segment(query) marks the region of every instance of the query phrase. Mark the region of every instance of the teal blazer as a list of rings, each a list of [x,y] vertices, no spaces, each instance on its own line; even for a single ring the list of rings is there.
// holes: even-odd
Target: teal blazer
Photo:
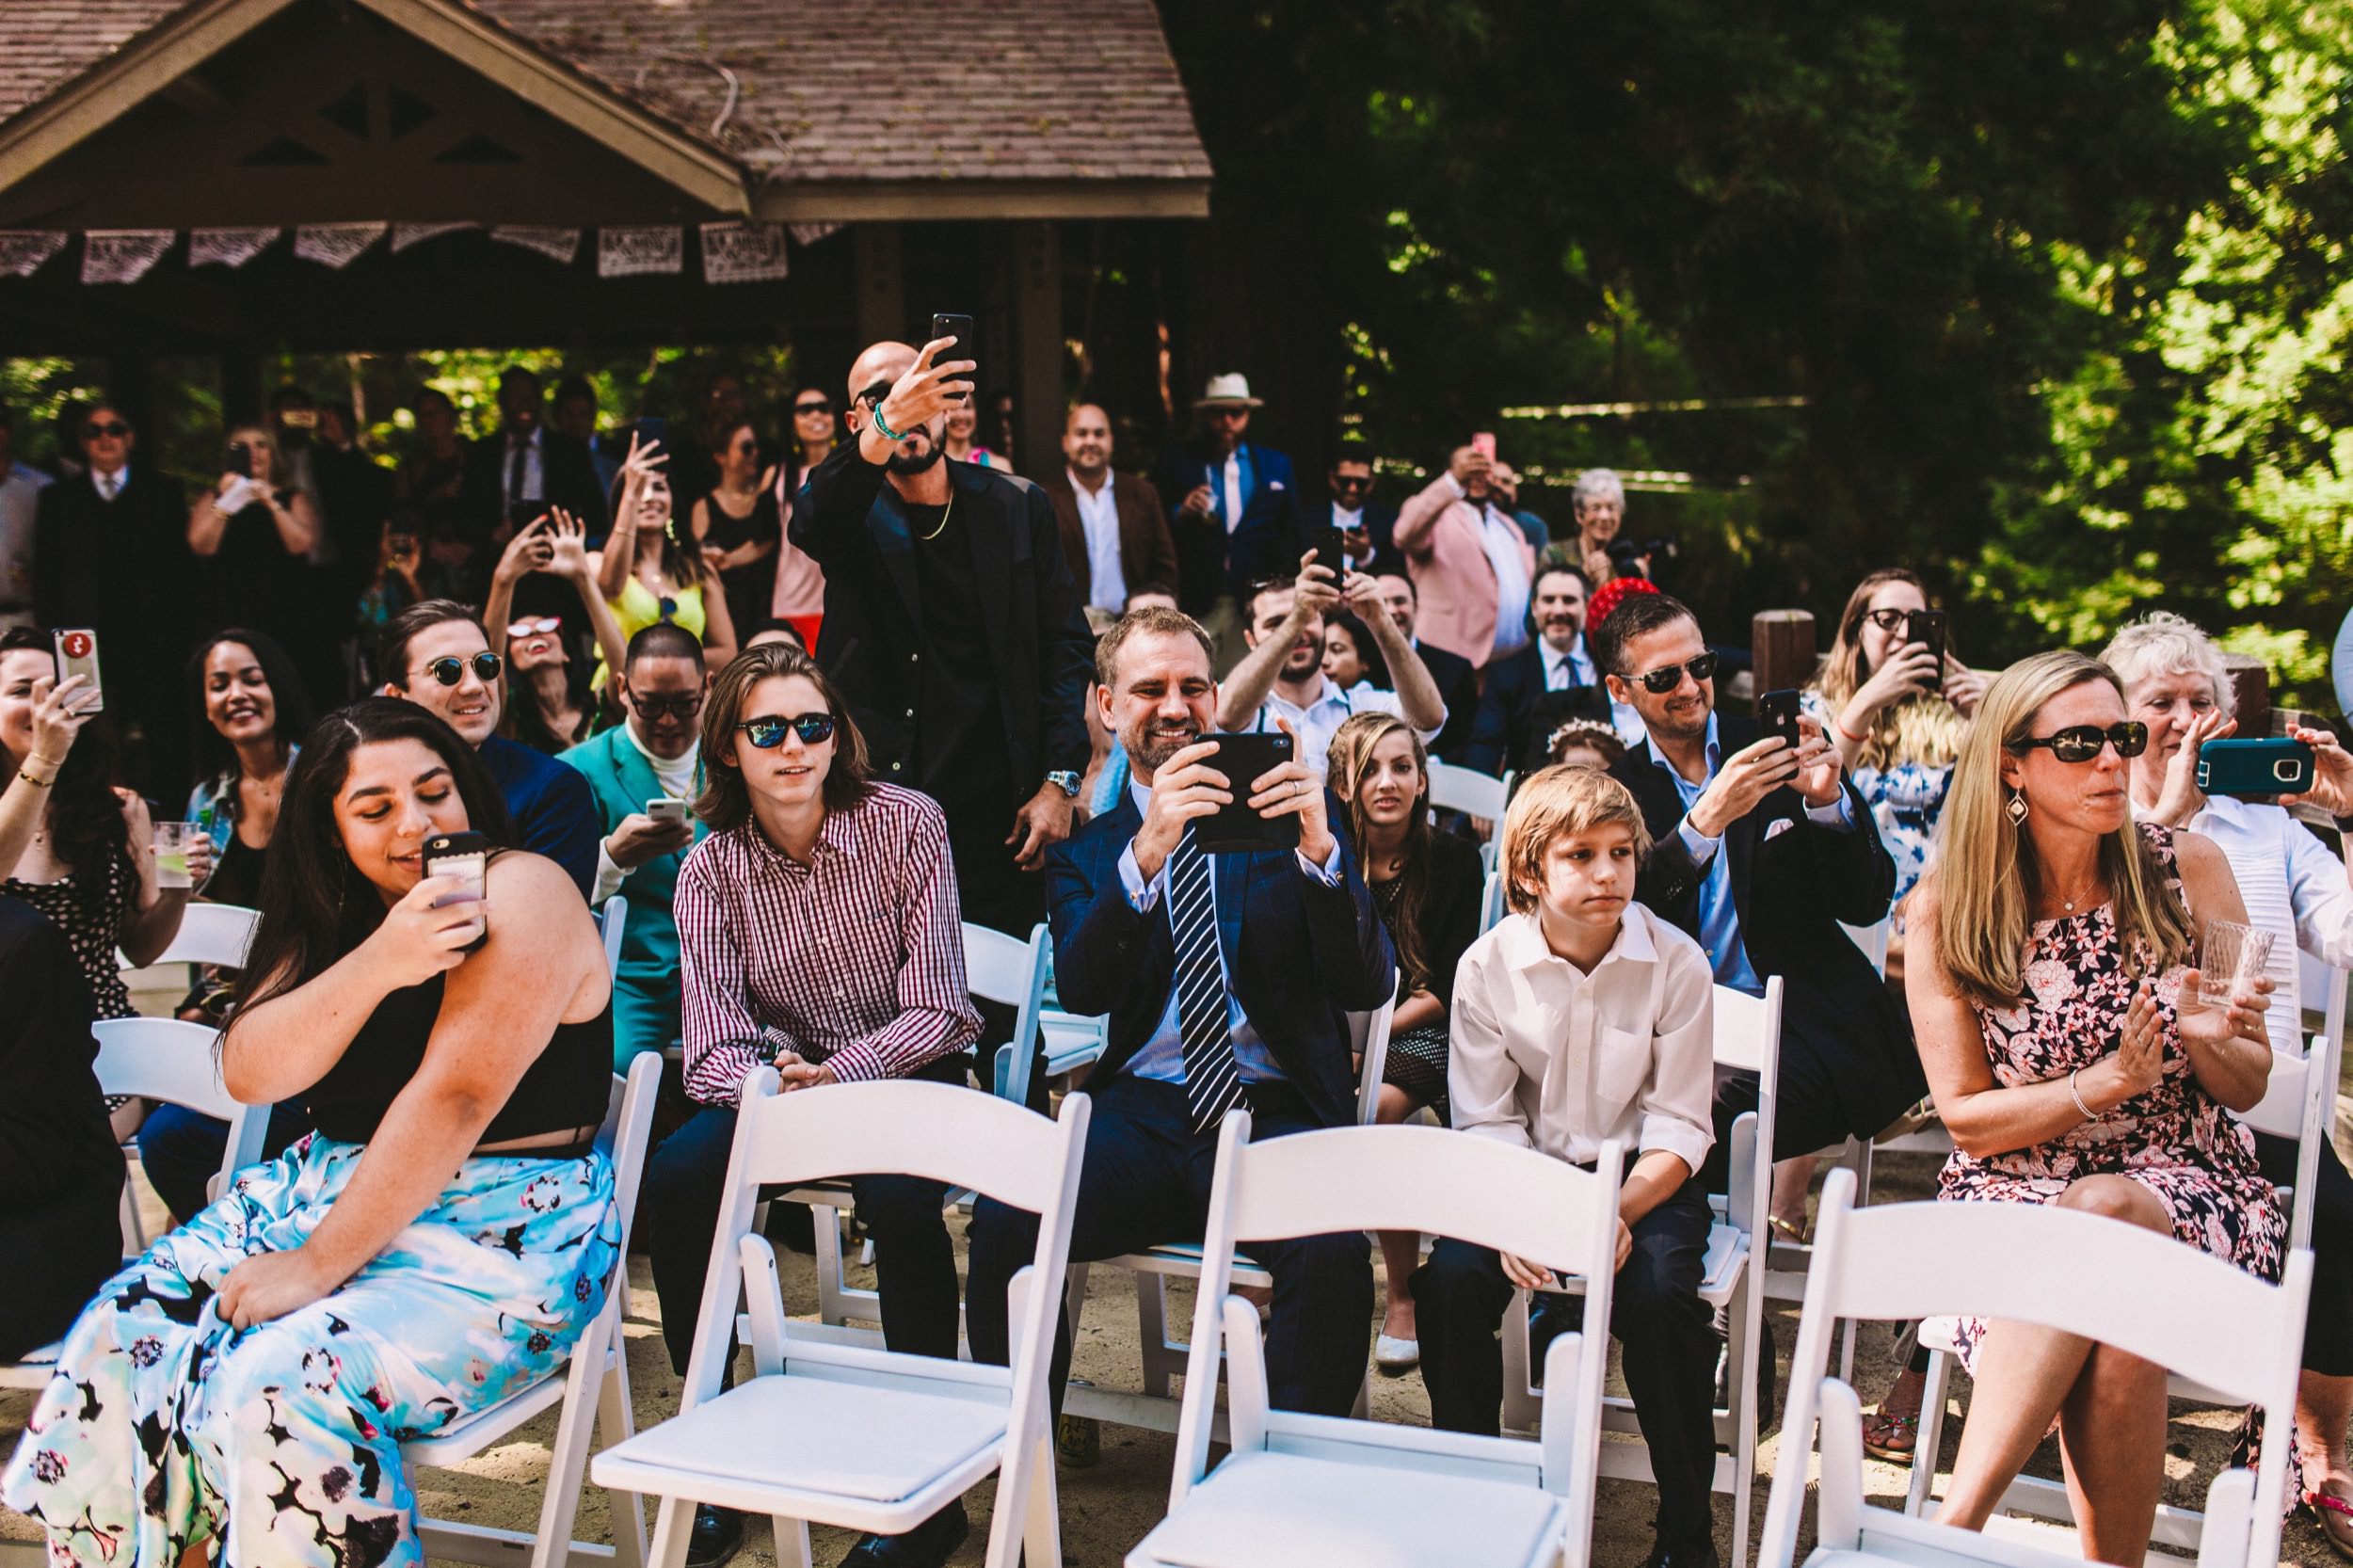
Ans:
[[[686,850],[650,859],[624,877],[620,890],[628,904],[620,964],[621,973],[639,980],[659,976],[676,977],[679,966],[679,939],[673,911],[675,885]],[[608,835],[625,816],[644,811],[645,802],[665,793],[647,760],[620,728],[616,726],[560,754],[558,759],[586,777]],[[697,820],[694,840],[699,842],[708,829]]]

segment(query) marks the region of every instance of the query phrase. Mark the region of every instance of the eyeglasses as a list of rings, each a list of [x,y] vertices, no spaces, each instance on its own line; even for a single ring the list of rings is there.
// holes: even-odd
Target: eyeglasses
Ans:
[[[497,682],[504,666],[502,657],[494,652],[485,651],[465,659],[456,656],[445,656],[434,660],[423,667],[423,671],[443,687],[454,687],[459,684],[469,667],[486,684]]]
[[[732,451],[738,454],[748,454],[757,455],[759,448],[757,440],[747,439],[739,441],[733,446]]]
[[[1332,481],[1335,487],[1343,489],[1368,489],[1372,482],[1370,478],[1346,475],[1335,475]]]
[[[830,400],[820,400],[811,402],[796,403],[793,407],[793,413],[797,416],[814,415],[819,414],[829,415],[834,411]]]
[[[2149,737],[2148,725],[2137,721],[2122,721],[2105,728],[2091,725],[2071,726],[2045,737],[2033,737],[2021,744],[2019,750],[2048,747],[2057,760],[2076,765],[2095,760],[2105,744],[2113,745],[2121,759],[2130,760],[2145,752]]]
[[[632,688],[629,692],[629,700],[640,715],[649,720],[658,720],[665,716],[685,720],[694,718],[699,713],[704,701],[704,694],[699,691],[679,694],[655,694],[640,692]]]
[[[84,427],[84,437],[94,440],[109,438],[119,439],[130,436],[133,432],[130,424],[118,421],[90,423]]]
[[[788,729],[797,733],[805,744],[813,746],[826,742],[834,734],[835,721],[829,712],[811,712],[792,717],[763,716],[742,722],[733,728],[746,733],[753,746],[761,750],[773,749],[781,744]]]
[[[1883,632],[1894,633],[1903,630],[1909,616],[1914,612],[1893,608],[1881,608],[1867,612],[1864,619]]]
[[[549,616],[512,623],[507,630],[509,640],[519,640],[533,636],[559,632],[563,624],[560,617]]]
[[[1678,688],[1686,672],[1696,683],[1705,683],[1711,680],[1718,666],[1718,655],[1708,651],[1683,664],[1672,664],[1646,672],[1637,678],[1643,688],[1654,695],[1665,695]]]

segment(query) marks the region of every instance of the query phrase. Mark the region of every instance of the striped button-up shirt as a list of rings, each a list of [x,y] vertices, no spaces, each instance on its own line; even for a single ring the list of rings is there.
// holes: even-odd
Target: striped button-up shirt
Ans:
[[[973,1042],[981,1022],[967,990],[957,892],[941,808],[926,795],[877,783],[858,805],[827,813],[808,867],[770,845],[754,822],[709,837],[687,856],[678,879],[674,904],[680,936],[686,1088],[692,1098],[710,1105],[735,1105],[744,1077],[784,1049],[831,1066],[841,1082],[904,1076]]]

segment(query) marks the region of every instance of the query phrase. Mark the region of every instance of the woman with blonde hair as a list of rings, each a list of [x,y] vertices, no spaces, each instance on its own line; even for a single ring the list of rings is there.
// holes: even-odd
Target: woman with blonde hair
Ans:
[[[1327,756],[1327,780],[1347,808],[1346,830],[1398,956],[1401,983],[1375,1117],[1381,1123],[1401,1123],[1423,1108],[1444,1105],[1449,1073],[1449,1016],[1457,965],[1477,936],[1484,880],[1478,850],[1466,840],[1431,829],[1428,798],[1430,773],[1426,747],[1413,728],[1392,713],[1366,712],[1350,717],[1335,733]],[[1408,1232],[1382,1232],[1387,1299],[1375,1360],[1385,1373],[1400,1375],[1418,1361],[1415,1301],[1404,1286],[1419,1262],[1418,1236]]]
[[[2055,1203],[2169,1234],[2254,1273],[2278,1277],[2287,1224],[2259,1169],[2251,1136],[2231,1114],[2261,1099],[2270,1065],[2266,977],[2240,981],[2226,1002],[2205,1000],[2192,958],[2211,922],[2248,920],[2227,860],[2207,839],[2132,820],[2128,770],[2149,743],[2112,670],[2077,653],[2055,650],[2016,664],[1993,680],[1961,747],[1932,868],[1919,885],[1912,911],[1917,961],[1908,1000],[1925,1071],[1956,1149],[1939,1178],[1941,1200]],[[1958,1342],[1977,1384],[1940,1522],[1978,1528],[2057,1418],[2087,1559],[2137,1563],[2146,1550],[2163,1480],[2167,1400],[2165,1369],[2112,1347],[2019,1322],[1961,1320]]]

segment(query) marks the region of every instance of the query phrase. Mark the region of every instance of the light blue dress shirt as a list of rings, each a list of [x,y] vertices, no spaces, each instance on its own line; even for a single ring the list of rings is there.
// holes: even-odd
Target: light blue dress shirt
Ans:
[[[1164,1011],[1150,1039],[1129,1058],[1123,1069],[1142,1079],[1175,1083],[1185,1081],[1176,986],[1172,983]],[[1230,1033],[1241,1080],[1245,1083],[1284,1080],[1287,1076],[1244,1014],[1228,974],[1224,976]],[[1132,907],[1148,916],[1158,907],[1167,885],[1168,866],[1164,864],[1147,886],[1144,879],[1130,841],[1118,861],[1119,875]],[[1314,866],[1302,855],[1294,856],[1302,870],[1331,887],[1339,885],[1340,854],[1336,834],[1333,849],[1322,866]],[[1140,813],[1148,812],[1151,794],[1149,786],[1130,780],[1129,791]],[[1211,856],[1210,894],[1212,919],[1216,918],[1217,887],[1214,860]],[[1218,956],[1222,972],[1225,962],[1221,939]]]

